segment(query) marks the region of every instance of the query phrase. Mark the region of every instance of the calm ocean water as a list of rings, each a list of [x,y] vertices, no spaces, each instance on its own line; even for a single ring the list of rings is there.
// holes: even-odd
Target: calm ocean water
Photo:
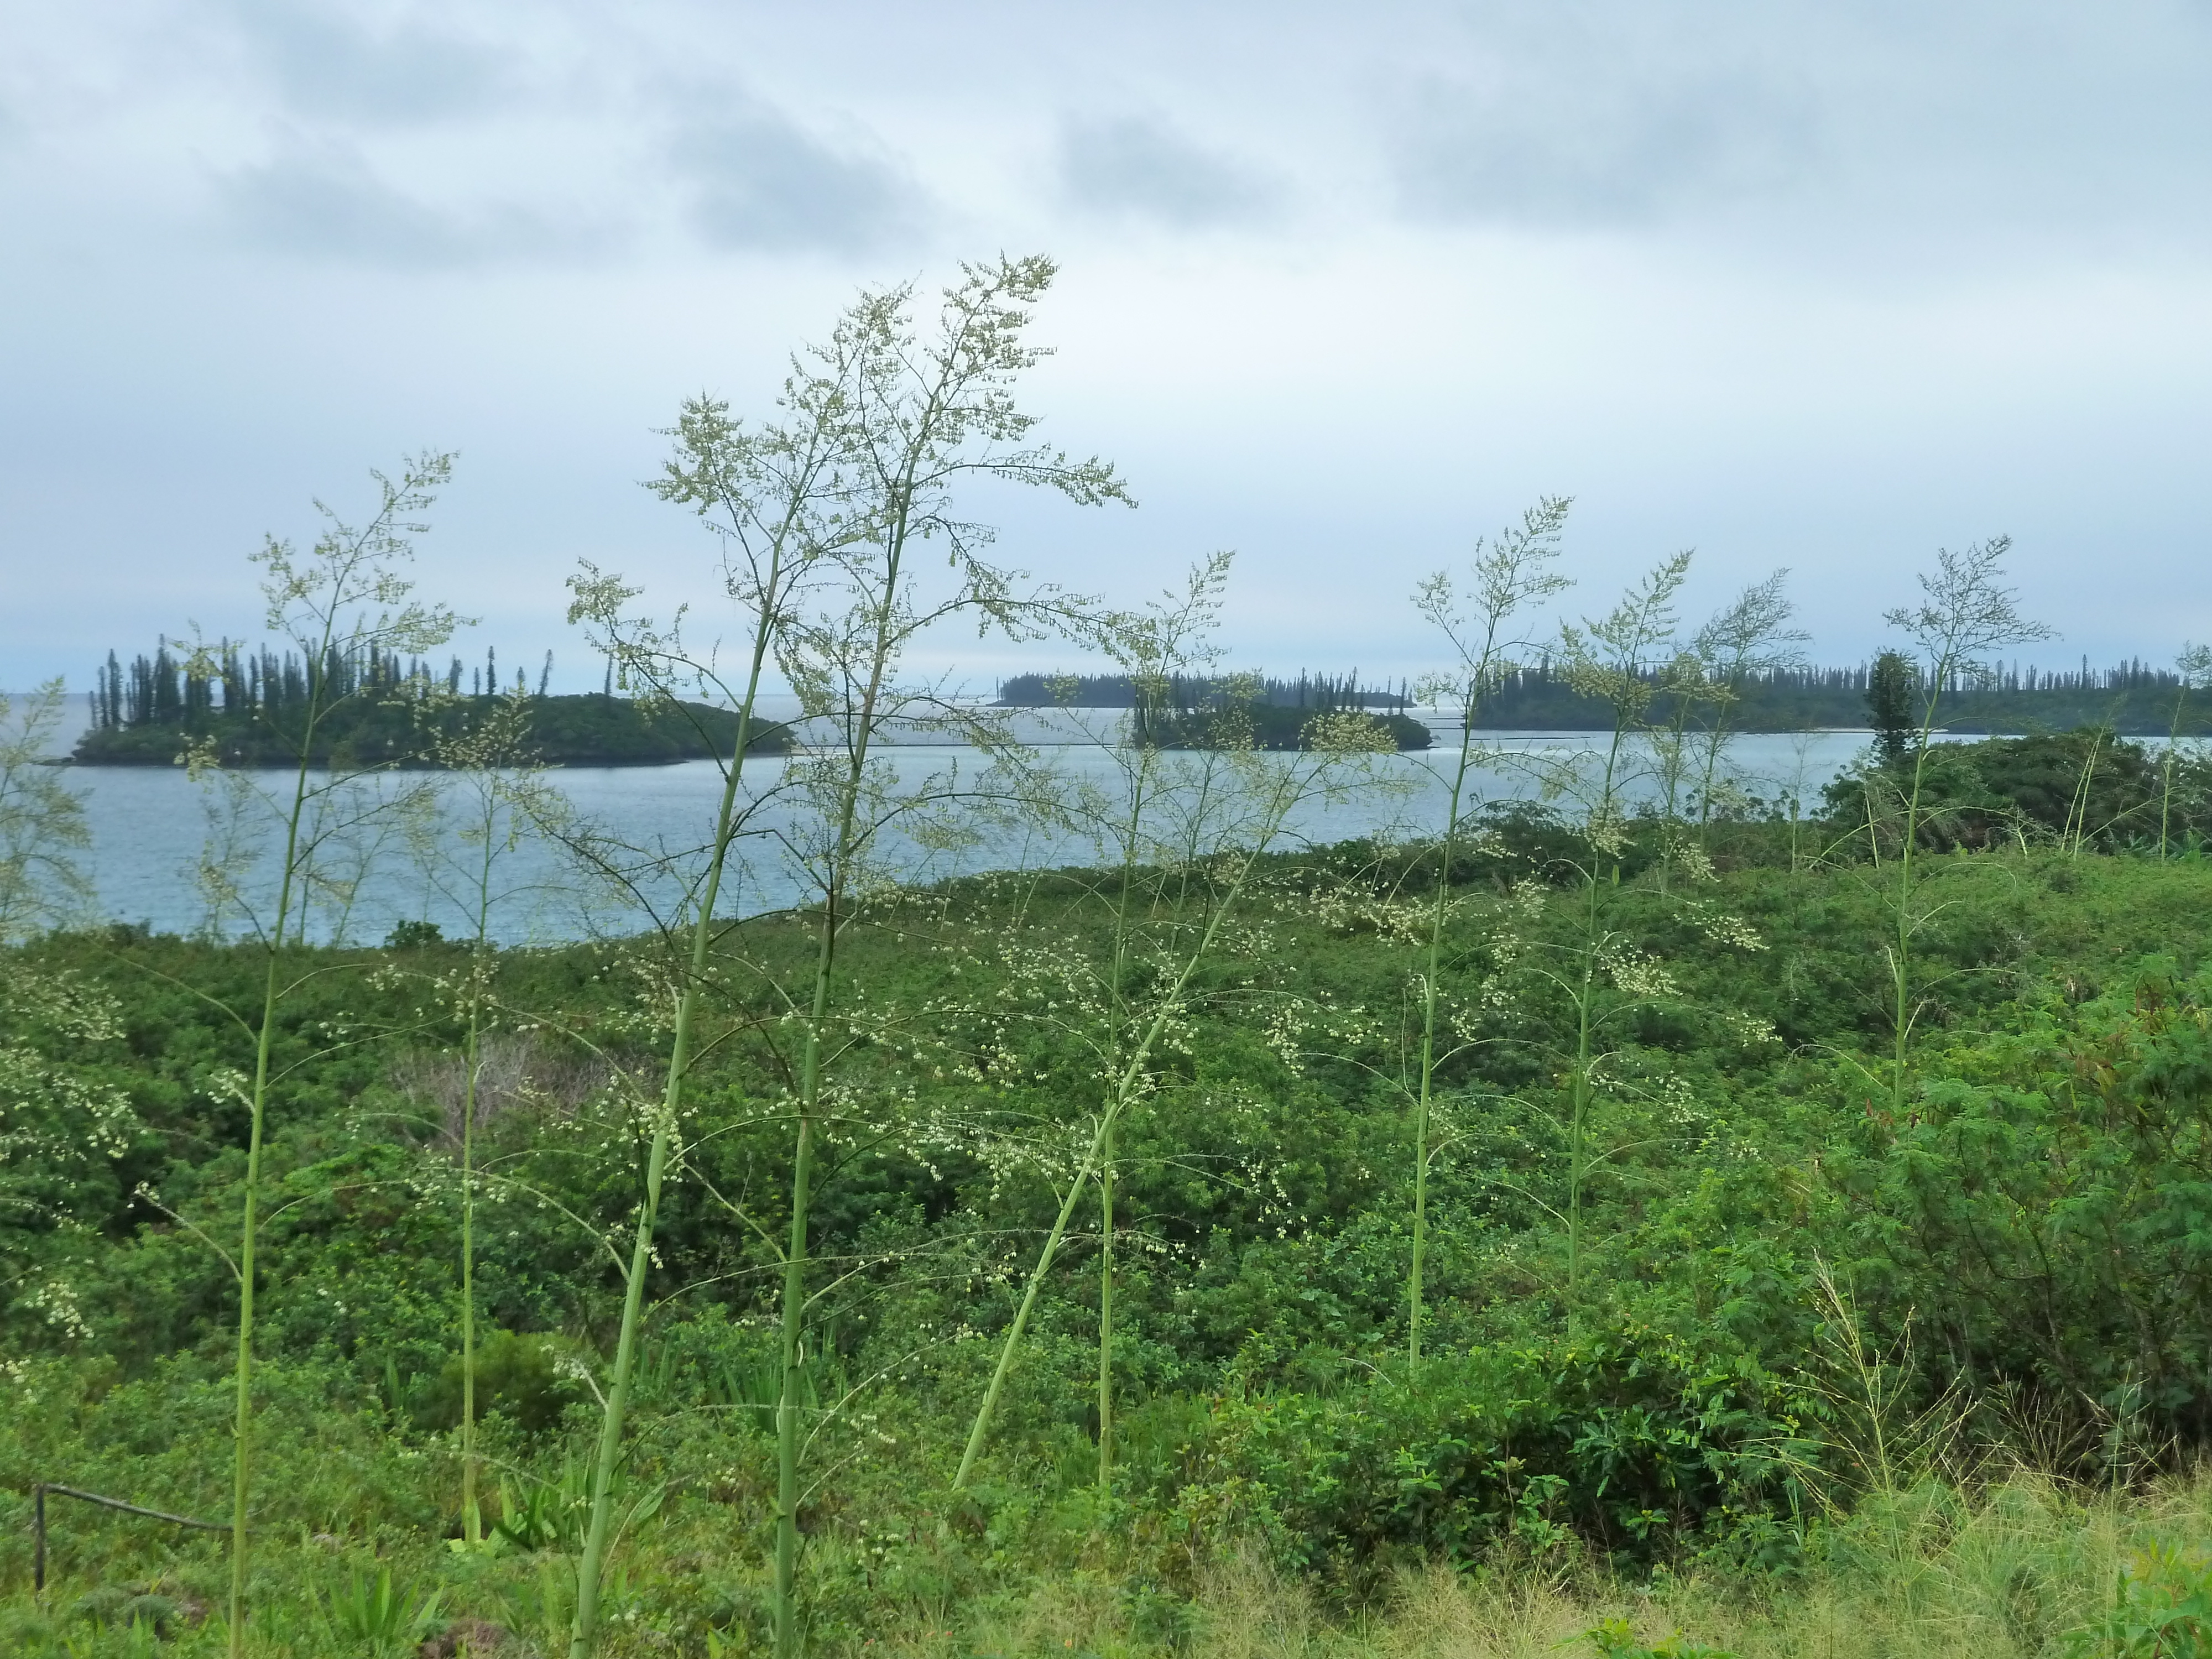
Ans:
[[[720,780],[711,762],[661,767],[562,769],[546,775],[579,819],[627,847],[665,854],[665,866],[638,870],[635,891],[619,895],[586,875],[566,850],[527,839],[499,857],[492,930],[503,943],[544,942],[639,931],[674,905],[696,848],[710,836]],[[222,793],[173,769],[81,767],[64,775],[85,800],[94,842],[87,861],[100,917],[185,934],[210,927],[212,911],[196,872],[212,836],[251,895],[265,891],[282,825],[269,807],[227,815]],[[317,937],[378,942],[400,920],[430,919],[453,934],[471,931],[454,895],[458,862],[473,854],[448,825],[430,836],[335,836],[323,860],[312,914]],[[1297,837],[1316,843],[1376,834],[1432,832],[1444,808],[1448,755],[1381,757],[1364,787],[1302,809],[1292,823]],[[717,908],[735,915],[779,908],[805,897],[808,888],[791,849],[804,840],[805,821],[772,795],[782,762],[748,762],[749,787],[767,796],[748,823],[743,858]],[[882,849],[886,871],[902,878],[1097,862],[1094,848],[1081,838],[1001,823],[969,844],[947,848],[933,837],[892,834]],[[1864,732],[1744,735],[1733,742],[1729,763],[1741,787],[1762,799],[1810,798],[1865,747]],[[1510,758],[1480,783],[1495,798],[1536,794],[1536,773],[1570,764],[1595,740],[1595,733],[1488,734]],[[1112,793],[1121,775],[1111,751],[1097,744],[1056,743],[1039,749],[1064,777]],[[892,771],[909,785],[952,766],[974,777],[982,758],[971,750],[913,745],[884,750]],[[382,780],[381,788],[466,783],[433,774]],[[289,777],[272,772],[250,780],[282,793]],[[229,933],[250,924],[234,914],[218,924]]]

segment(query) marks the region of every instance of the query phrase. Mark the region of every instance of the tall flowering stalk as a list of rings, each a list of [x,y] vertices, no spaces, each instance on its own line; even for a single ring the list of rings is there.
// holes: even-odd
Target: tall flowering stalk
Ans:
[[[1024,591],[1021,575],[981,559],[991,530],[954,515],[958,488],[978,475],[1054,490],[1081,506],[1129,500],[1112,466],[1030,442],[1037,419],[1016,406],[1014,384],[1046,354],[1023,335],[1056,272],[1050,260],[1034,257],[969,266],[943,295],[933,332],[924,338],[912,323],[909,287],[866,295],[848,312],[823,354],[854,386],[853,417],[842,439],[852,460],[854,539],[821,601],[779,635],[778,662],[802,702],[801,745],[787,772],[803,819],[793,842],[812,892],[813,972],[794,1000],[800,1033],[790,1103],[793,1144],[788,1236],[783,1249],[774,1617],[777,1659],[797,1652],[798,1526],[815,1162],[824,1130],[825,1065],[836,1023],[839,945],[861,898],[883,880],[888,831],[956,811],[964,787],[956,771],[906,783],[878,752],[894,726],[920,724],[980,747],[1005,769],[1020,762],[1000,720],[902,679],[905,657],[917,637],[952,620],[1020,638],[1064,616],[1066,604],[1052,590]],[[919,556],[927,546],[943,550],[946,575],[933,579]]]
[[[1415,1144],[1411,1257],[1407,1276],[1408,1360],[1419,1361],[1421,1350],[1433,1091],[1439,1063],[1439,996],[1454,862],[1463,847],[1474,781],[1496,757],[1476,735],[1485,703],[1515,667],[1526,641],[1511,632],[1522,613],[1571,585],[1553,568],[1570,504],[1566,498],[1547,498],[1487,544],[1478,543],[1465,588],[1444,570],[1423,580],[1415,595],[1416,610],[1445,637],[1455,659],[1452,667],[1430,678],[1422,686],[1423,701],[1452,707],[1458,718],[1459,740],[1449,773],[1445,816],[1427,922],[1424,969],[1420,977],[1421,1039],[1415,1099]]]
[[[1916,855],[1918,832],[1926,821],[1925,787],[1929,744],[1944,698],[1955,687],[1986,672],[1985,657],[2004,647],[2049,639],[2053,630],[2021,613],[2014,592],[2001,581],[2002,562],[2010,546],[2010,538],[2000,536],[1958,551],[1938,550],[1936,569],[1920,575],[1921,602],[1885,612],[1885,620],[1911,641],[1920,662],[1918,709],[1909,766],[1899,789],[1903,825],[1891,903],[1893,927],[1885,951],[1892,982],[1893,1034],[1892,1109],[1901,1121],[1906,1112],[1910,1091],[1911,1034],[1918,1014],[1913,953],[1916,936],[1929,918],[1914,903],[1922,874]]]
[[[258,808],[272,813],[282,831],[272,896],[261,888],[254,865],[211,854],[204,860],[201,874],[216,917],[242,923],[264,957],[258,1009],[229,1012],[253,1044],[252,1076],[231,1080],[233,1091],[248,1111],[249,1128],[239,1248],[232,1265],[240,1290],[234,1368],[234,1463],[228,1650],[233,1659],[244,1652],[254,1418],[252,1390],[259,1213],[266,1108],[276,1079],[273,1060],[280,1007],[298,982],[284,978],[285,951],[305,941],[319,862],[349,836],[407,805],[409,793],[361,793],[362,771],[336,763],[319,770],[312,760],[323,724],[343,702],[369,693],[335,668],[355,659],[419,654],[449,640],[459,621],[448,608],[415,602],[404,571],[415,538],[428,528],[419,519],[451,475],[451,455],[427,453],[407,461],[397,480],[375,472],[379,504],[366,522],[350,526],[323,507],[326,526],[307,554],[271,537],[258,554],[267,629],[297,649],[307,665],[304,702],[272,723],[294,759],[286,790],[267,793],[240,775],[226,775],[234,824]],[[196,775],[213,766],[204,750],[190,757]]]
[[[1222,714],[1202,723],[1207,748],[1176,769],[1169,835],[1152,842],[1171,858],[1177,880],[1169,934],[1155,953],[1155,988],[1147,1007],[1120,1024],[1103,1099],[1076,1155],[1058,1211],[1038,1253],[976,1412],[952,1485],[958,1491],[971,1479],[1036,1303],[1087,1187],[1102,1176],[1121,1121],[1152,1091],[1153,1058],[1164,1037],[1186,1018],[1194,1001],[1194,981],[1244,908],[1266,857],[1294,840],[1302,811],[1353,788],[1368,758],[1396,746],[1380,723],[1358,713],[1319,714],[1305,728],[1305,749],[1290,756],[1260,751],[1233,701]]]
[[[611,660],[619,685],[675,718],[699,718],[686,708],[685,694],[734,708],[737,718],[726,750],[708,742],[722,776],[713,829],[699,867],[666,933],[679,952],[669,1054],[648,1140],[642,1196],[635,1214],[616,1350],[604,1401],[570,1639],[571,1659],[586,1659],[596,1645],[601,1589],[614,1530],[615,1484],[635,1367],[646,1282],[690,1066],[702,998],[710,983],[710,951],[733,851],[748,815],[746,759],[763,728],[759,702],[793,607],[845,545],[844,510],[849,486],[845,434],[854,391],[849,375],[795,361],[779,401],[786,419],[750,431],[729,416],[726,404],[705,398],[687,402],[673,430],[676,453],[650,486],[662,499],[695,512],[720,540],[722,584],[745,629],[735,675],[726,673],[712,652],[694,650],[678,621],[664,628],[629,608],[639,591],[587,562],[571,581],[570,617]]]
[[[520,689],[495,698],[482,717],[436,738],[432,753],[447,773],[435,808],[420,822],[431,885],[471,924],[459,1002],[464,1024],[461,1110],[456,1140],[460,1178],[459,1306],[462,1341],[462,1513],[465,1539],[472,1546],[483,1541],[479,1490],[481,1463],[477,1450],[476,1355],[477,1352],[476,1224],[480,1184],[477,1155],[484,1037],[495,1000],[496,919],[536,884],[507,880],[502,867],[527,842],[559,829],[568,816],[566,800],[547,782],[532,738],[534,701]]]
[[[1686,550],[1662,561],[1603,617],[1563,628],[1561,639],[1570,684],[1607,704],[1613,722],[1602,747],[1589,757],[1573,787],[1582,797],[1585,856],[1577,865],[1581,939],[1563,966],[1545,973],[1568,998],[1576,1025],[1568,1073],[1567,1115],[1566,1297],[1570,1331],[1580,1328],[1580,1277],[1584,1200],[1591,1170],[1590,1114],[1596,1097],[1606,994],[1609,985],[1639,997],[1669,988],[1604,921],[1606,894],[1619,882],[1626,842],[1628,794],[1635,779],[1631,744],[1657,691],[1645,670],[1653,660],[1672,659],[1675,598],[1688,573],[1691,556]]]
[[[830,1131],[828,1070],[837,1048],[840,946],[860,907],[888,879],[891,836],[949,836],[968,783],[951,770],[908,784],[878,752],[894,727],[932,726],[1012,764],[1003,719],[902,678],[904,659],[916,637],[949,621],[1027,635],[1060,604],[980,556],[992,532],[952,511],[959,486],[977,474],[1052,489],[1085,505],[1127,498],[1110,466],[1028,443],[1036,420],[1014,405],[1013,383],[1044,354],[1022,336],[1054,271],[1049,261],[1026,258],[965,268],[926,339],[913,326],[911,288],[866,293],[842,316],[829,341],[793,363],[780,425],[748,434],[716,404],[688,408],[663,495],[696,507],[731,540],[730,586],[749,618],[750,653],[739,689],[667,632],[625,614],[633,591],[592,569],[577,580],[575,611],[611,653],[628,684],[641,681],[672,708],[681,680],[741,711],[712,845],[691,913],[665,1088],[656,1115],[602,1429],[571,1658],[591,1652],[611,1520],[611,1496],[661,1186],[684,1152],[675,1137],[702,993],[714,983],[714,915],[735,844],[769,796],[739,783],[763,684],[774,672],[796,693],[800,710],[774,784],[777,841],[810,901],[800,914],[812,935],[811,967],[800,984],[769,986],[796,1036],[784,1112],[793,1136],[788,1234],[782,1243],[773,1619],[777,1655],[797,1651],[798,1527],[812,1269],[810,1232],[822,1138]],[[926,546],[946,556],[943,568],[921,556]]]

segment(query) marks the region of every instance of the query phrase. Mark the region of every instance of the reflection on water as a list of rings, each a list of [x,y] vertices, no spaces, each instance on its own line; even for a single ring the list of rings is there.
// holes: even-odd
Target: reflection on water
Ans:
[[[504,943],[543,942],[641,930],[678,900],[690,853],[710,836],[721,780],[712,762],[662,767],[565,769],[546,775],[581,820],[630,848],[662,849],[671,859],[666,869],[643,872],[632,896],[617,899],[581,875],[563,850],[528,841],[500,860],[493,933]],[[210,909],[194,873],[206,843],[216,793],[172,768],[79,768],[67,780],[86,799],[94,843],[88,861],[103,917],[188,933],[208,926]],[[377,942],[400,920],[431,919],[453,937],[472,927],[436,876],[434,854],[387,834],[343,906],[326,894],[317,908],[316,934]],[[1373,835],[1432,833],[1443,812],[1451,756],[1442,747],[1425,754],[1377,757],[1371,786],[1304,811],[1291,825],[1299,838],[1316,843]],[[1744,735],[1731,744],[1729,764],[1740,787],[1761,800],[1811,798],[1865,747],[1863,732]],[[981,842],[950,852],[894,836],[883,848],[884,860],[902,877],[924,878],[990,868],[1048,867],[1097,861],[1094,848],[1082,838],[1003,826]],[[771,798],[750,819],[742,866],[725,885],[721,911],[750,915],[802,901],[808,891],[786,848],[800,827],[788,806]],[[1485,771],[1481,787],[1492,799],[1538,793],[1538,776],[1571,768],[1600,733],[1486,734],[1507,754],[1504,764]],[[1121,775],[1114,752],[1094,744],[1054,744],[1037,751],[1066,777],[1112,791]],[[907,783],[956,764],[973,776],[984,762],[975,750],[902,745],[884,751],[887,765]],[[782,775],[783,762],[752,760],[747,765],[749,787],[767,794]],[[260,853],[240,855],[257,872],[272,867],[274,838],[264,835]],[[1638,757],[1632,794],[1650,797],[1648,757]],[[360,851],[332,855],[331,873],[349,877]],[[426,774],[380,779],[383,788],[419,786]],[[289,789],[289,775],[266,773],[258,781],[276,792]],[[461,852],[450,830],[435,841],[439,854]]]

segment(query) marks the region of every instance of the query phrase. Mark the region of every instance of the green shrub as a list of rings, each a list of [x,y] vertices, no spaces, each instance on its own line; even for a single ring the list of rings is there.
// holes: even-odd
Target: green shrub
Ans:
[[[1679,1633],[1651,1646],[1638,1642],[1626,1619],[1605,1620],[1583,1633],[1603,1659],[1735,1659],[1730,1652],[1691,1642]]]
[[[479,1419],[496,1411],[529,1433],[543,1432],[557,1425],[566,1407],[586,1398],[576,1372],[580,1363],[571,1345],[553,1335],[494,1330],[481,1341],[477,1350],[475,1404]],[[464,1365],[457,1354],[448,1360],[414,1409],[418,1426],[447,1430],[459,1424],[464,1398]]]
[[[2069,1634],[2063,1649],[2069,1659],[2201,1659],[2212,1653],[2212,1564],[2170,1547],[2154,1546],[2118,1583],[2112,1608],[2101,1620]]]
[[[1747,1361],[1713,1361],[1656,1332],[1629,1328],[1577,1342],[1439,1356],[1354,1390],[1323,1396],[1298,1393],[1227,1400],[1216,1407],[1188,1486],[1171,1500],[1187,1513],[1258,1528],[1288,1562],[1348,1583],[1364,1583],[1397,1566],[1437,1559],[1470,1562],[1505,1535],[1544,1550],[1574,1538],[1632,1557],[1713,1527],[1776,1496],[1784,1478],[1778,1452],[1796,1432],[1785,1390]]]

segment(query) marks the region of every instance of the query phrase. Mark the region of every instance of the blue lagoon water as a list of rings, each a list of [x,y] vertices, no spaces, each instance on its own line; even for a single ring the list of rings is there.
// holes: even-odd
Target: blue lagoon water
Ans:
[[[631,861],[635,886],[626,894],[608,890],[561,847],[526,837],[497,860],[493,932],[505,944],[638,933],[675,908],[696,849],[710,838],[721,779],[713,762],[658,767],[558,769],[544,775],[580,823],[629,849],[658,849],[668,861],[657,870]],[[239,932],[248,924],[235,912],[217,917],[196,873],[211,842],[264,908],[282,829],[271,809],[231,816],[222,788],[189,779],[181,769],[77,767],[64,777],[84,799],[94,842],[85,863],[95,891],[97,919],[145,925],[161,933]],[[395,826],[332,842],[310,908],[312,933],[320,938],[377,943],[400,920],[433,920],[452,936],[471,932],[466,908],[455,899],[456,878],[475,856],[447,820],[441,830],[410,837]],[[1291,824],[1294,837],[1314,844],[1367,836],[1433,834],[1443,812],[1451,754],[1442,745],[1426,753],[1378,757],[1364,786],[1302,808]],[[757,758],[747,762],[748,793],[760,797],[717,910],[740,916],[805,901],[810,887],[792,849],[805,840],[805,814],[774,795],[786,763]],[[1099,861],[1085,838],[1021,823],[1002,823],[960,847],[892,832],[881,850],[885,873],[911,880],[986,870],[1064,866]],[[1810,799],[1866,746],[1863,732],[1743,735],[1732,743],[1728,763],[1739,787],[1764,800]],[[1501,755],[1479,781],[1490,798],[1528,798],[1540,793],[1540,778],[1588,756],[1598,733],[1485,733]],[[1052,743],[1035,751],[1065,779],[1112,794],[1122,775],[1113,750],[1095,743]],[[971,779],[985,768],[981,754],[951,747],[902,744],[879,751],[897,779],[908,785],[956,765]],[[368,786],[386,792],[460,780],[421,774],[386,775]],[[264,772],[249,779],[276,796],[289,790],[290,775]]]

